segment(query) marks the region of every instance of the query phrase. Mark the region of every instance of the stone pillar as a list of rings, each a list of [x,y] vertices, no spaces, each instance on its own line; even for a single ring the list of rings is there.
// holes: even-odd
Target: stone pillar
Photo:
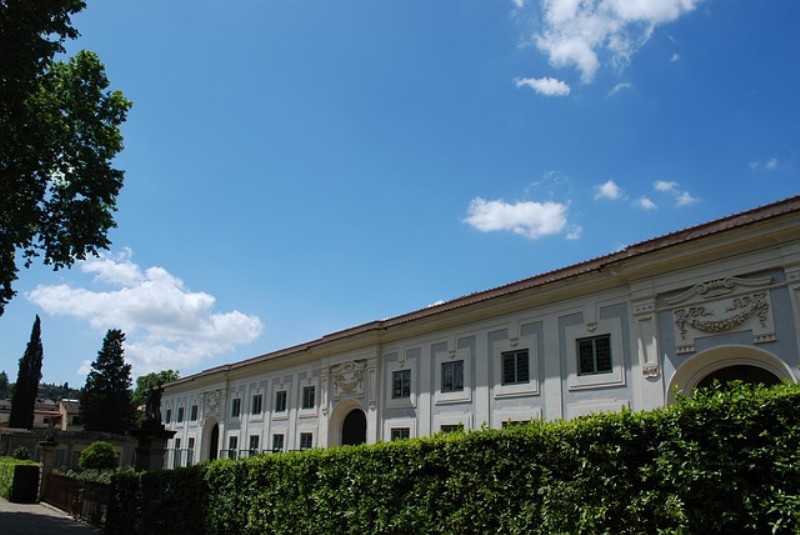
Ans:
[[[167,441],[175,435],[177,431],[166,430],[162,424],[157,427],[144,427],[132,430],[129,433],[137,439],[135,470],[140,471],[154,471],[164,469],[166,448]]]
[[[42,466],[40,476],[40,481],[38,497],[38,501],[41,501],[45,492],[47,477],[54,469],[55,448],[59,445],[51,438],[44,441],[37,442],[42,450]]]

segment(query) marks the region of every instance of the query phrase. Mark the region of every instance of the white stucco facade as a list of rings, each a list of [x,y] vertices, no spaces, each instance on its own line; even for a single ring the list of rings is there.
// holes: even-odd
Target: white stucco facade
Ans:
[[[677,391],[689,391],[712,375],[797,380],[800,376],[800,197],[794,198],[628,247],[613,254],[401,316],[354,327],[305,344],[206,371],[167,385],[161,402],[166,427],[177,432],[169,447],[180,451],[170,465],[275,449],[280,451],[428,435],[457,426],[471,429],[539,418],[571,418],[598,411],[651,409],[671,403]]]

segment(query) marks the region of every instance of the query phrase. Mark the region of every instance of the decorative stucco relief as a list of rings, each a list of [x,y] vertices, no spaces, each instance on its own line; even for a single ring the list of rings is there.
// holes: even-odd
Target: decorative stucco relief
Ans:
[[[216,390],[214,391],[207,391],[203,393],[203,418],[212,416],[220,419],[224,396],[222,390]]]
[[[740,292],[757,287],[764,287],[770,284],[771,277],[758,279],[725,278],[697,285],[667,303],[672,304],[683,304],[687,306],[673,310],[676,340],[678,353],[694,352],[695,338],[708,335],[747,330],[751,330],[753,334],[753,343],[762,343],[776,340],[769,291],[761,291],[745,293]]]
[[[334,397],[337,398],[348,395],[354,395],[357,397],[363,397],[364,393],[364,378],[366,367],[366,361],[350,361],[331,367],[331,374],[333,378],[334,388]]]

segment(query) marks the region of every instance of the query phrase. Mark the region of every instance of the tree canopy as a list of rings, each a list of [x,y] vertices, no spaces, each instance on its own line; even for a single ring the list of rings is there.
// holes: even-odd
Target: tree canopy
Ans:
[[[133,394],[132,399],[135,408],[142,406],[145,402],[147,390],[152,387],[155,387],[178,379],[180,375],[178,370],[169,369],[158,372],[152,372],[136,378],[136,387]]]
[[[38,314],[34,322],[28,344],[24,353],[19,362],[19,369],[16,383],[13,392],[9,426],[13,428],[29,429],[33,427],[35,404],[40,380],[42,376],[41,372],[43,357],[43,346],[41,340],[41,323]]]
[[[101,431],[121,434],[129,430],[133,421],[133,412],[131,402],[131,365],[124,362],[124,347],[125,335],[121,330],[113,329],[107,332],[97,358],[91,365],[92,369],[87,377],[86,384],[81,394],[81,403],[80,407],[85,429],[89,431]]]
[[[103,65],[93,52],[81,51],[66,61],[55,61],[56,55],[64,52],[64,41],[79,36],[70,19],[85,7],[83,0],[0,0],[0,180],[0,316],[15,293],[12,286],[18,275],[18,260],[28,268],[36,256],[57,270],[109,247],[108,231],[115,226],[116,199],[123,185],[123,171],[113,168],[111,162],[123,146],[120,130],[131,104],[120,91],[108,91],[109,84]]]

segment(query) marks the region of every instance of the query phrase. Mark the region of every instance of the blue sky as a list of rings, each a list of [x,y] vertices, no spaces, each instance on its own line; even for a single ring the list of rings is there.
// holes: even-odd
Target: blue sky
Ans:
[[[123,128],[126,148],[116,163],[127,172],[109,253],[55,273],[41,266],[21,271],[15,298],[0,319],[0,365],[13,381],[36,313],[42,317],[45,381],[81,385],[109,327],[127,332],[126,356],[137,375],[170,367],[186,374],[306,341],[336,330],[403,313],[601,255],[633,243],[800,193],[800,69],[800,4],[794,0],[436,0],[310,2],[293,0],[127,2],[94,0],[75,21],[82,35],[69,50],[92,49],[102,57],[112,84],[135,103]]]

